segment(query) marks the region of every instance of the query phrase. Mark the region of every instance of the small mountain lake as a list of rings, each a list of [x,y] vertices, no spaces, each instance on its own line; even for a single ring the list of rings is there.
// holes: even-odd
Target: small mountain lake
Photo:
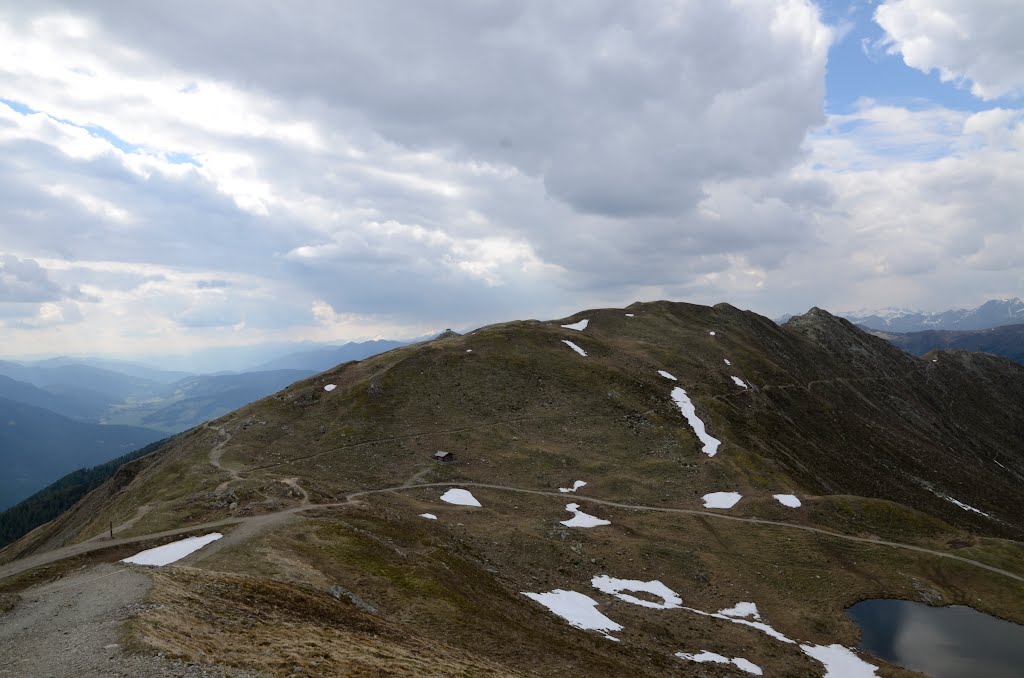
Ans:
[[[862,631],[862,639],[859,648],[893,664],[921,672],[934,678],[1021,678],[1024,674],[1024,626],[998,619],[965,606],[933,607],[920,603],[900,600],[874,599],[860,602],[847,609],[847,613]]]

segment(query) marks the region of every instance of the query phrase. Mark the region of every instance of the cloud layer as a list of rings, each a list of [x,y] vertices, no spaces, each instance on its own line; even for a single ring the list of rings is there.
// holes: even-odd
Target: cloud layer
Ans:
[[[854,114],[827,117],[822,110],[828,50],[836,35],[809,1],[607,2],[446,2],[443,13],[425,3],[298,2],[273,11],[244,2],[74,5],[47,2],[0,10],[0,304],[12,352],[39,350],[41,336],[54,352],[153,350],[263,341],[399,337],[517,317],[558,316],[586,306],[667,297],[710,303],[726,300],[771,314],[817,305],[971,303],[978,295],[1019,293],[1022,198],[1020,110],[1004,107],[973,116],[928,105],[908,109],[866,100]],[[1005,71],[960,64],[946,48],[914,53],[915,34],[942,45],[942,21],[908,20],[916,3],[890,2],[878,8],[877,18],[912,67],[945,69],[990,94],[1018,86]]]

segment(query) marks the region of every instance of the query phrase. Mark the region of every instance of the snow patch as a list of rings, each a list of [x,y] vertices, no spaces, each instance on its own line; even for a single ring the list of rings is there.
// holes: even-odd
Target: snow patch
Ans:
[[[328,384],[324,386],[324,391],[329,392],[330,392],[336,389],[336,385],[334,384]]]
[[[744,381],[736,376],[732,376],[731,378],[734,382],[737,385],[747,390],[748,386],[748,385],[744,383]]]
[[[751,617],[756,620],[762,619],[754,602],[741,602],[730,608],[717,611],[719,615],[723,615],[728,617],[741,618]]]
[[[660,581],[646,581],[619,579],[603,575],[593,577],[591,584],[597,589],[626,601],[640,606],[657,609],[672,609],[680,607],[682,603],[681,597]],[[662,603],[654,602],[638,598],[621,592],[623,591],[636,591],[649,593],[662,598]]]
[[[822,663],[827,668],[823,678],[877,678],[877,667],[864,661],[856,654],[844,646],[837,644],[822,646],[806,644],[799,647],[804,653]]]
[[[730,366],[732,365],[731,361],[727,359],[723,359],[725,364],[728,366]]]
[[[716,492],[703,495],[704,508],[731,509],[743,496],[736,492]]]
[[[662,370],[658,370],[658,374],[663,377],[674,381],[677,381],[676,377],[666,371]]]
[[[472,349],[468,349],[467,348],[466,353],[472,353],[473,351]]]
[[[419,514],[420,517],[431,520],[437,520],[437,516],[433,514],[429,513],[422,513],[424,514]]]
[[[769,636],[787,644],[796,644],[796,642],[779,632],[769,625],[760,621],[750,621],[721,613],[709,613],[694,608],[684,607],[683,609],[700,615],[724,620],[733,623],[750,627],[756,629]]]
[[[629,317],[631,318],[635,317],[635,315],[631,313],[627,313],[626,312],[625,317]]]
[[[478,507],[482,506],[475,497],[468,491],[464,489],[459,489],[453,488],[444,493],[440,498],[443,501],[451,504]]]
[[[939,495],[948,501],[966,511],[969,511],[977,513],[986,517],[991,517],[986,513],[982,511],[948,496],[944,495]]]
[[[584,319],[576,323],[572,324],[561,325],[561,327],[578,331],[584,331],[588,325],[589,321],[588,319]]]
[[[577,345],[571,341],[567,340],[562,340],[562,342],[569,346],[572,349],[580,355],[586,357],[587,353],[581,348]]]
[[[709,334],[711,336],[716,336],[716,332],[714,331],[710,331]]]
[[[579,505],[575,503],[566,504],[566,509],[575,515],[570,519],[559,522],[568,527],[590,528],[612,524],[607,520],[601,519],[583,512],[579,510]]]
[[[164,545],[143,551],[121,561],[125,563],[160,567],[176,562],[214,541],[221,539],[223,535],[219,533],[212,533],[199,537],[191,537]]]
[[[710,662],[724,664],[732,664],[743,671],[750,674],[759,676],[763,675],[762,669],[745,658],[734,658],[730,659],[719,654],[708,651],[704,651],[698,654],[691,654],[678,652],[674,655],[678,658],[700,663]]]
[[[547,593],[539,593],[521,592],[526,596],[541,604],[553,613],[568,622],[571,626],[584,630],[593,630],[601,632],[620,631],[623,627],[597,610],[598,603],[588,596],[574,591],[555,590]],[[604,636],[611,640],[619,640],[609,635]]]
[[[780,503],[785,506],[792,508],[799,508],[801,505],[801,501],[795,495],[789,494],[776,494],[772,496]]]
[[[579,489],[587,485],[585,481],[580,480],[576,480],[571,488],[559,488],[559,491],[563,493],[575,493]]]
[[[704,423],[697,417],[695,407],[683,388],[677,387],[672,390],[671,396],[694,431],[698,438],[703,444],[703,452],[710,457],[715,456],[721,443],[721,441],[707,434]]]

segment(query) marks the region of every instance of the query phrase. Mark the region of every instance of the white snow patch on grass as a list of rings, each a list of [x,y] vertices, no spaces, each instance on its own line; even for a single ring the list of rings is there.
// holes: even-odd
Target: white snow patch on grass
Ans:
[[[823,678],[877,678],[877,667],[864,661],[852,651],[841,645],[837,644],[822,646],[806,644],[799,647],[804,653],[822,663],[827,668]]]
[[[335,384],[328,384],[324,386],[324,391],[329,392],[335,390],[336,386]]]
[[[721,441],[707,434],[704,423],[697,417],[695,407],[683,388],[677,387],[672,390],[671,396],[694,431],[698,438],[703,444],[703,452],[710,457],[715,456],[721,443]]]
[[[588,596],[574,591],[555,590],[547,593],[538,593],[522,592],[522,594],[538,602],[550,611],[568,622],[571,626],[584,630],[593,630],[601,632],[620,631],[623,627],[597,610],[598,603]],[[611,640],[619,640],[609,635],[604,636]]]
[[[759,676],[763,675],[762,669],[745,658],[734,658],[730,659],[716,653],[708,651],[704,651],[698,654],[691,654],[678,652],[674,655],[678,658],[701,663],[709,662],[723,664],[732,664],[743,671],[750,674]]]
[[[950,502],[964,510],[977,513],[986,517],[991,517],[986,513],[973,507],[948,496],[940,495],[945,499]]]
[[[731,509],[743,496],[736,492],[716,492],[703,495],[704,508]]]
[[[663,377],[670,380],[677,381],[676,377],[666,371],[662,370],[658,370],[658,374]]]
[[[433,514],[429,513],[422,513],[424,514],[419,514],[420,517],[431,520],[437,520],[437,516]]]
[[[482,507],[479,502],[468,490],[453,488],[444,493],[440,498],[441,500],[451,504],[478,507]]]
[[[727,359],[723,359],[725,364],[728,366],[730,366],[732,365],[731,361]]]
[[[468,349],[467,348],[466,353],[472,353],[473,351],[472,349]]]
[[[584,331],[588,325],[589,321],[588,319],[584,319],[576,323],[572,324],[561,325],[561,327],[578,331]]]
[[[737,385],[745,389],[748,389],[748,385],[741,379],[735,376],[730,377],[734,382]]]
[[[694,608],[684,607],[683,609],[700,615],[724,620],[733,623],[750,627],[760,631],[771,637],[788,644],[796,644],[796,642],[776,630],[768,624],[758,621],[749,621],[744,619],[726,615],[722,613],[709,613]]]
[[[575,493],[579,489],[587,485],[585,481],[580,480],[576,480],[571,488],[559,488],[559,491],[563,493]]]
[[[681,597],[671,589],[658,580],[646,581],[619,579],[603,575],[593,577],[591,584],[597,589],[617,597],[624,601],[645,607],[657,609],[672,609],[680,607],[682,603]],[[625,593],[622,591],[636,591],[649,593],[663,599],[661,603],[641,599]]]
[[[567,340],[562,340],[562,342],[569,346],[572,349],[580,355],[586,357],[587,353],[581,348],[577,345],[571,341]]]
[[[716,336],[716,332],[714,331],[710,331],[709,334],[711,336]]]
[[[736,618],[742,618],[751,617],[756,620],[762,619],[754,602],[741,602],[730,608],[719,610],[718,614]]]
[[[579,510],[579,505],[575,503],[566,504],[566,510],[574,514],[573,518],[559,522],[568,527],[590,528],[612,524],[607,520],[601,519],[583,512]]]
[[[631,313],[626,313],[625,316],[628,317],[632,318],[636,316],[635,315]]]
[[[680,652],[675,653],[676,657],[700,663],[705,663],[709,662],[714,663],[726,664],[731,663],[729,659],[722,655],[708,651],[704,651],[697,654],[691,654]]]
[[[787,507],[794,508],[798,508],[802,505],[800,500],[794,494],[775,494],[773,496],[778,502]]]
[[[730,661],[740,669],[750,674],[759,676],[763,675],[762,669],[757,665],[744,658],[735,657]]]
[[[125,563],[153,566],[164,566],[180,560],[214,541],[221,539],[223,535],[219,533],[211,533],[200,537],[191,537],[164,545],[143,551],[121,561]]]

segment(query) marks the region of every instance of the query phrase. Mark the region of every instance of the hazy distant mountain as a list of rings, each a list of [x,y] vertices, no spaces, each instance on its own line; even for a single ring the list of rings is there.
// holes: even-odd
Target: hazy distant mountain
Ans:
[[[1014,324],[984,330],[962,331],[928,331],[908,333],[898,333],[869,330],[874,334],[915,355],[924,355],[933,350],[945,350],[956,349],[968,351],[989,353],[1004,356],[1024,365],[1024,324]]]
[[[160,432],[136,427],[122,426],[107,426],[75,421],[45,409],[6,399],[0,397],[0,451],[4,469],[0,476],[0,510],[12,505],[64,475],[79,468],[102,463],[166,436]]]
[[[72,389],[67,389],[62,393],[56,393],[39,388],[31,384],[0,375],[0,397],[49,410],[72,419],[96,422],[114,401],[101,394],[92,394],[77,392]]]
[[[318,373],[332,368],[340,364],[354,360],[360,360],[410,343],[387,340],[373,340],[359,343],[350,342],[339,346],[331,346],[291,353],[262,364],[253,369],[262,370],[276,370],[281,369],[308,370],[314,373]]]
[[[60,364],[53,366],[44,366],[6,361],[0,361],[0,375],[24,382],[54,393],[99,394],[115,401],[147,399],[155,394],[162,388],[162,384],[154,380],[130,375],[115,371],[78,363]]]
[[[154,428],[167,432],[180,432],[276,392],[298,380],[314,374],[313,370],[275,370],[236,374],[192,376],[165,387],[159,392],[158,397],[149,402],[115,408],[106,421]]]
[[[24,364],[43,368],[83,365],[164,384],[169,384],[191,376],[190,372],[160,369],[154,366],[132,361],[87,357],[83,358],[62,356],[44,360],[28,362],[20,361]]]
[[[871,329],[895,332],[914,332],[930,330],[978,330],[1018,323],[1024,323],[1024,302],[1019,298],[991,300],[974,309],[959,309],[928,313],[893,308],[874,311],[862,311],[838,314],[854,323]]]

